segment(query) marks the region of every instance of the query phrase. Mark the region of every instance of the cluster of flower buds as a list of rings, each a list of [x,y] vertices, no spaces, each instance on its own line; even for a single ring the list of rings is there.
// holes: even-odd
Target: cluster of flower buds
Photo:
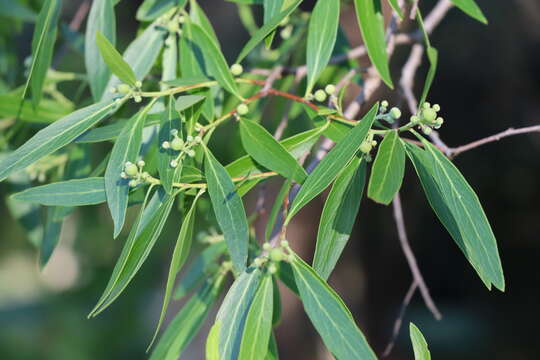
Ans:
[[[139,160],[136,164],[128,161],[124,164],[124,170],[120,173],[121,178],[126,179],[130,179],[128,183],[130,187],[135,187],[140,184],[145,182],[150,176],[148,172],[143,171],[143,167],[145,166],[145,162],[143,160]]]
[[[170,133],[174,138],[170,141],[165,141],[160,145],[164,149],[171,149],[174,151],[180,151],[178,157],[170,162],[170,166],[174,168],[178,166],[179,162],[184,155],[191,157],[195,157],[195,150],[191,149],[202,142],[202,138],[199,136],[194,137],[190,135],[186,137],[186,141],[182,140],[178,135],[178,130],[172,129]]]
[[[359,148],[360,152],[361,152],[366,155],[368,161],[372,160],[371,159],[369,155],[369,154],[374,147],[377,146],[378,142],[377,141],[373,139],[374,135],[373,133],[369,132],[366,138],[361,144]]]
[[[325,90],[321,89],[317,90],[313,95],[308,95],[308,100],[314,99],[319,102],[324,102],[327,98],[328,94],[330,96],[334,96],[336,89],[335,85],[331,84],[326,85]]]
[[[279,263],[282,261],[292,262],[294,260],[294,256],[292,251],[287,240],[282,240],[279,247],[272,247],[270,243],[264,243],[263,249],[265,253],[254,259],[254,265],[259,268],[266,265],[269,273],[273,274],[277,272]]]
[[[380,105],[379,109],[379,113],[377,117],[378,120],[383,120],[391,124],[393,124],[396,120],[400,119],[402,114],[400,109],[396,107],[392,107],[388,112],[389,103],[387,102],[389,101],[383,100]]]
[[[224,241],[224,235],[219,233],[214,229],[216,228],[211,227],[208,232],[204,231],[201,231],[201,232],[197,234],[197,241],[203,244],[214,244],[219,242]]]
[[[410,120],[414,124],[420,127],[424,134],[428,135],[432,132],[432,128],[439,129],[442,125],[444,123],[444,119],[438,115],[439,110],[440,112],[440,107],[437,103],[432,106],[428,102],[424,102],[420,111],[417,115],[413,115]]]
[[[123,83],[121,84],[116,87],[112,87],[110,90],[111,93],[117,93],[125,95],[130,95],[134,100],[134,101],[138,103],[142,101],[141,91],[142,83],[140,80],[135,83],[135,87]]]

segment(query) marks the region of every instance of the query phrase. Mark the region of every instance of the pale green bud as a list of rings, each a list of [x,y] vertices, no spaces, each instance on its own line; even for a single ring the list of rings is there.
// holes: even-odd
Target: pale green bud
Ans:
[[[437,114],[433,109],[429,108],[425,109],[423,109],[421,114],[424,120],[430,123],[432,123],[436,120]]]
[[[428,102],[424,102],[423,105],[423,109],[430,109],[431,107],[430,103]]]
[[[335,85],[331,84],[330,84],[325,87],[325,92],[329,95],[333,95],[335,93],[336,89]]]
[[[319,102],[322,102],[326,100],[327,96],[326,92],[323,90],[320,89],[316,91],[314,95],[315,100]]]
[[[136,187],[138,185],[138,181],[134,180],[130,180],[128,184],[131,187]]]
[[[394,107],[390,110],[390,114],[394,119],[398,119],[400,118],[402,114],[400,109],[396,107]]]
[[[281,246],[285,248],[289,247],[289,242],[286,240],[282,240],[280,243]]]
[[[432,107],[433,110],[437,112],[441,111],[440,110],[440,105],[438,104],[434,104]]]
[[[269,254],[270,259],[274,262],[279,262],[283,260],[284,254],[282,250],[278,248],[275,248],[271,250]]]
[[[171,141],[170,146],[174,151],[178,151],[184,148],[184,144],[183,140],[178,137],[176,137]]]
[[[126,162],[124,170],[127,175],[127,176],[132,177],[136,176],[138,173],[138,169],[136,165],[130,162]]]
[[[126,94],[130,92],[131,91],[131,87],[129,85],[125,84],[121,84],[117,86],[117,91],[122,94]]]
[[[232,74],[232,75],[237,76],[241,75],[243,72],[243,66],[240,64],[236,63],[232,65],[230,69]]]
[[[172,168],[176,168],[178,166],[178,162],[177,160],[173,160],[170,162],[170,165]]]
[[[430,135],[432,131],[433,130],[429,127],[423,127],[422,130],[425,135]]]
[[[246,115],[249,111],[249,109],[247,105],[245,104],[242,104],[238,105],[237,109],[236,109],[239,115]]]
[[[135,86],[138,88],[142,87],[142,82],[140,81],[136,81]]]
[[[381,107],[386,108],[390,105],[389,104],[387,100],[383,100],[381,103]]]
[[[170,143],[167,141],[163,141],[162,145],[161,145],[163,149],[169,149],[170,147]]]
[[[273,247],[267,242],[266,241],[263,245],[263,250],[268,251]]]
[[[363,153],[369,153],[371,151],[372,147],[372,146],[371,142],[365,141],[360,145],[359,150]]]
[[[134,100],[136,103],[140,103],[142,101],[142,97],[139,95],[135,95],[134,98]]]
[[[268,267],[268,271],[270,274],[274,274],[276,273],[278,269],[276,265],[272,263]]]

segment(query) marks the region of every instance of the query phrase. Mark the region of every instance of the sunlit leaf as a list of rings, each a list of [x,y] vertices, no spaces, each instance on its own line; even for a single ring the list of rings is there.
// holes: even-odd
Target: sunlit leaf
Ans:
[[[113,74],[117,76],[121,81],[134,87],[136,85],[137,79],[135,74],[133,70],[128,63],[124,60],[120,54],[103,34],[99,31],[97,31],[95,40],[98,47],[101,55],[104,61]]]
[[[417,327],[411,322],[409,327],[411,342],[413,346],[415,360],[431,360],[431,356],[428,347],[427,343],[423,335]]]

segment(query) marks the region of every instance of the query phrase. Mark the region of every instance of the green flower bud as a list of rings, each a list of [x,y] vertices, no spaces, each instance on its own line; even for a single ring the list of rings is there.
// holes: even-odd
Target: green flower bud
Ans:
[[[266,241],[263,245],[263,250],[268,251],[273,247],[267,242]]]
[[[176,136],[178,134],[178,130],[176,129],[172,129],[171,128],[170,133],[172,136]]]
[[[117,92],[117,88],[116,87],[112,87],[109,89],[110,93],[114,93],[113,94]]]
[[[261,267],[265,261],[261,258],[258,257],[254,259],[254,265],[257,267]]]
[[[137,166],[142,167],[146,166],[145,165],[145,161],[141,160],[140,159],[137,163]]]
[[[269,254],[270,259],[274,262],[279,262],[283,260],[284,256],[284,254],[282,250],[278,248],[275,248],[271,250]]]
[[[285,248],[288,248],[289,246],[289,242],[286,240],[282,240],[280,243],[281,246]]]
[[[163,149],[169,149],[170,147],[170,143],[167,141],[163,141],[162,145],[161,145]]]
[[[173,159],[170,163],[170,165],[172,168],[176,168],[178,165],[178,161],[174,160]]]
[[[374,147],[379,143],[375,140],[372,140],[371,143],[372,147]]]
[[[442,125],[444,123],[444,119],[442,117],[438,117],[435,122],[438,126]]]
[[[134,100],[136,103],[140,103],[142,101],[142,97],[139,95],[135,95],[134,98]]]
[[[138,88],[142,87],[142,82],[140,81],[136,81],[135,86]]]
[[[195,136],[194,141],[196,143],[201,143],[202,141],[202,140],[201,136]]]
[[[437,112],[441,111],[440,110],[440,105],[438,104],[434,104],[432,107],[433,110]]]
[[[427,135],[431,134],[432,130],[430,127],[423,127],[422,130],[425,135]]]
[[[365,154],[370,152],[372,148],[371,142],[367,141],[364,141],[360,146],[359,150],[363,153],[365,153]]]
[[[429,123],[432,123],[436,120],[437,114],[433,109],[429,108],[425,109],[423,109],[421,113],[424,120]]]
[[[194,140],[193,136],[189,135],[186,137],[187,142],[192,142]]]
[[[241,75],[243,72],[243,68],[241,64],[236,64],[238,63],[234,64],[230,68],[232,75],[237,76]]]
[[[194,157],[196,153],[195,152],[194,150],[189,150],[188,149],[187,154],[189,157]]]
[[[272,263],[268,267],[268,271],[270,274],[274,274],[276,273],[278,269],[276,265]]]
[[[402,114],[400,109],[396,107],[394,107],[390,110],[390,114],[394,119],[398,119],[400,118]]]
[[[175,137],[170,143],[170,147],[175,151],[179,151],[183,149],[184,145],[184,144],[183,140],[178,137]]]
[[[167,29],[170,33],[174,33],[179,30],[179,28],[178,23],[172,21],[167,24]]]
[[[117,91],[122,94],[127,94],[131,91],[131,87],[129,85],[125,84],[121,84],[117,86]]]
[[[126,179],[129,177],[127,175],[123,170],[120,175],[121,178]]]
[[[420,122],[420,118],[416,115],[412,115],[414,116],[411,116],[410,120],[412,123],[416,123]]]
[[[238,114],[241,115],[246,115],[249,111],[249,109],[247,105],[245,104],[240,104],[236,109]]]
[[[428,102],[424,102],[423,105],[423,109],[430,109],[431,107],[430,103]]]
[[[387,100],[383,100],[381,103],[381,107],[386,108],[390,105],[389,104]]]
[[[330,84],[325,87],[325,92],[329,95],[333,95],[335,93],[336,89],[336,87],[332,84]]]
[[[132,177],[136,176],[138,173],[138,169],[136,165],[130,162],[126,162],[124,170],[127,175],[127,176]]]
[[[131,187],[136,187],[138,185],[138,181],[136,180],[130,180],[128,184]]]
[[[290,25],[289,25],[285,27],[280,31],[280,35],[282,39],[286,40],[290,38],[292,34],[293,27]]]
[[[314,95],[315,100],[319,102],[322,102],[326,100],[327,96],[326,92],[323,90],[320,89],[316,91]]]

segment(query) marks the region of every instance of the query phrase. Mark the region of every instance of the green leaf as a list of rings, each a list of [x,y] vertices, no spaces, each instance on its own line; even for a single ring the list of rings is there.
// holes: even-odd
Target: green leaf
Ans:
[[[215,42],[215,43],[219,48],[219,42],[216,34],[207,16],[196,0],[190,0],[190,18],[194,24],[198,25],[207,33],[211,40]]]
[[[175,111],[173,103],[174,99],[173,96],[168,96],[166,109],[162,114],[159,132],[158,141],[159,152],[158,155],[158,169],[161,182],[166,192],[170,194],[173,190],[173,183],[177,181],[182,172],[183,165],[183,161],[179,161],[176,168],[171,167],[170,163],[178,157],[178,153],[169,147],[166,149],[161,145],[166,141],[170,143],[174,138],[170,131],[173,129],[181,130],[181,124],[179,116]]]
[[[164,82],[176,79],[177,78],[178,60],[178,48],[177,37],[175,33],[170,33],[167,38],[165,42],[165,46],[162,57],[162,74],[161,81]]]
[[[426,340],[418,328],[411,322],[409,327],[410,333],[411,342],[413,346],[414,355],[416,360],[431,360],[431,357]]]
[[[43,269],[48,262],[57,245],[59,241],[63,224],[63,214],[65,208],[59,207],[48,207],[47,210],[47,219],[43,233],[43,237],[41,243],[39,255],[39,261],[40,269]]]
[[[334,183],[325,203],[322,213],[317,236],[317,240],[313,263],[313,267],[321,277],[326,280],[334,268],[342,252],[348,241],[357,216],[362,197],[365,180],[366,167],[365,162],[359,157],[355,157],[346,168],[343,169]]]
[[[114,6],[111,0],[97,0],[92,2],[92,6],[87,21],[85,37],[85,47],[84,54],[88,80],[93,97],[97,101],[101,98],[106,88],[110,75],[110,71],[99,51],[97,41],[98,33],[108,40],[110,46],[114,48],[116,41],[116,22],[114,10]]]
[[[236,63],[240,63],[253,49],[273,31],[278,27],[281,22],[295,10],[302,1],[303,0],[294,0],[287,8],[280,12],[279,13],[279,8],[277,14],[273,16],[267,21],[265,20],[265,24],[254,33],[250,39],[244,46],[242,50],[239,54],[235,62]],[[271,3],[277,3],[280,1],[270,0]],[[266,19],[266,11],[265,13],[265,17]]]
[[[191,28],[193,41],[200,50],[203,55],[205,64],[207,67],[210,74],[215,77],[215,78],[222,87],[239,98],[242,99],[235,81],[230,71],[226,61],[220,49],[214,40],[198,25],[192,23]]]
[[[136,79],[143,80],[154,65],[161,51],[165,39],[163,27],[158,26],[160,19],[157,19],[156,21],[148,26],[142,34],[132,41],[123,54],[123,60],[130,66],[134,73]],[[106,89],[109,89],[115,87],[121,83],[120,79],[116,76],[111,76],[107,84]],[[116,96],[107,90],[103,94],[102,99],[108,99],[113,98]]]
[[[276,197],[268,219],[265,230],[265,242],[269,241],[274,230],[275,225],[284,201],[286,196],[288,195],[292,184],[292,179],[287,179],[289,180],[285,181]]]
[[[454,5],[471,17],[475,19],[484,24],[487,24],[488,22],[482,11],[478,6],[474,0],[451,0]]]
[[[25,98],[29,85],[32,92],[32,102],[34,107],[37,107],[40,102],[42,95],[42,90],[47,73],[51,64],[53,51],[57,33],[57,24],[61,11],[61,0],[46,0],[43,5],[38,16],[32,39],[32,62],[29,70],[29,74],[22,94],[21,99]]]
[[[175,196],[169,196],[162,189],[158,189],[149,205],[145,208],[146,198],[140,213],[130,232],[129,236],[124,246],[105,290],[97,304],[89,315],[89,317],[96,316],[108,307],[123,291],[136,274],[148,256],[161,232],[173,205]]]
[[[114,223],[114,239],[118,236],[124,224],[127,206],[128,205],[129,179],[125,179],[121,177],[126,161],[136,163],[142,143],[142,132],[146,115],[151,107],[151,103],[128,120],[113,147],[110,158],[105,173],[105,187],[107,199],[107,203]]]
[[[182,298],[197,287],[203,280],[211,275],[218,267],[217,261],[223,254],[226,250],[226,245],[224,241],[219,241],[219,242],[212,244],[202,251],[198,257],[190,265],[181,279],[175,291],[173,298],[177,300]]]
[[[206,347],[206,360],[220,360],[219,351],[219,336],[220,332],[221,324],[220,322],[216,322],[211,328],[207,338]]]
[[[30,100],[24,100],[21,105],[20,95],[12,93],[0,95],[0,118],[18,118],[19,120],[31,123],[51,123],[73,112],[73,107],[63,103],[48,99],[41,99],[40,103],[35,107],[32,105]]]
[[[181,227],[173,253],[169,269],[164,298],[161,313],[153,338],[148,348],[150,348],[158,334],[166,314],[168,306],[170,302],[173,289],[177,274],[185,262],[189,254],[191,247],[195,217],[196,207],[197,201],[204,192],[199,192],[194,199],[190,209],[186,214]],[[177,359],[178,355],[174,358]]]
[[[191,107],[205,99],[205,96],[199,95],[182,95],[184,96],[180,96],[176,99],[175,106],[176,111],[180,112],[185,110]]]
[[[99,122],[109,114],[114,103],[110,101],[105,101],[78,110],[55,122],[38,132],[24,144],[5,158],[0,164],[0,181],[4,180],[7,176],[16,171],[23,169],[44,157],[72,142],[78,136]]]
[[[368,188],[368,197],[377,202],[382,204],[387,205],[392,201],[399,190],[402,184],[404,174],[405,162],[405,153],[402,141],[399,136],[398,132],[394,130],[387,133],[380,145],[372,170]]]
[[[437,68],[438,60],[438,51],[432,47],[427,47],[427,54],[430,65],[426,79],[424,85],[421,98],[419,103],[420,107],[426,100],[433,82]]]
[[[106,201],[104,183],[104,179],[100,177],[63,181],[40,186],[33,187],[21,192],[12,195],[13,200],[35,203],[50,206],[81,206],[98,204]]]
[[[224,235],[235,270],[240,273],[245,270],[248,254],[248,245],[249,239],[248,226],[244,207],[240,196],[237,194],[235,185],[225,169],[217,160],[206,146],[204,146],[205,156],[205,175],[207,180],[208,190],[213,208],[219,225]]]
[[[283,0],[263,0],[264,15],[263,19],[264,25],[268,23],[272,18],[280,12],[283,6]],[[275,31],[273,31],[265,38],[266,48],[270,50],[273,39],[275,35]],[[249,34],[252,36],[254,34]]]
[[[121,80],[125,83],[135,87],[137,80],[135,73],[128,63],[124,60],[120,54],[103,34],[99,30],[96,33],[96,43],[99,49],[99,51],[104,61],[111,71]]]
[[[180,2],[184,4],[187,2],[184,0],[181,1],[177,0],[145,0],[140,6],[137,11],[136,15],[136,19],[140,21],[150,21],[154,20],[169,10],[173,8],[176,4]]]
[[[338,175],[340,171],[349,163],[366,137],[375,119],[378,109],[378,103],[372,107],[372,108],[356,126],[350,130],[346,136],[326,155],[305,181],[300,189],[289,211],[285,224],[287,224],[298,211],[310,201],[324,190]]]
[[[199,331],[201,327],[204,323],[212,306],[221,292],[224,276],[219,274],[217,277],[205,283],[204,287],[187,302],[171,322],[159,341],[149,360],[177,360]]]
[[[296,183],[302,183],[307,176],[306,172],[298,163],[292,155],[262,126],[252,121],[243,118],[240,122],[240,131],[242,143],[248,154],[260,164],[265,167],[280,174],[285,177],[293,179]]]
[[[270,338],[270,342],[268,352],[267,352],[265,360],[279,360],[279,353],[277,343],[274,334],[272,333]]]
[[[388,0],[389,3],[392,8],[396,13],[401,21],[403,18],[403,13],[401,8],[399,5],[398,0]]]
[[[313,10],[309,23],[307,43],[307,79],[306,95],[310,95],[317,80],[329,61],[335,45],[339,23],[340,7],[340,1],[330,0],[318,0]]]
[[[424,139],[420,137],[426,150],[422,150],[415,145],[407,144],[407,153],[412,161],[431,206],[440,220],[444,225],[487,287],[491,290],[491,284],[504,292],[505,282],[495,237],[477,196],[456,167],[437,149]]]
[[[28,6],[17,1],[7,0],[0,0],[0,16],[5,17],[13,18],[25,21],[36,21],[36,13],[31,9],[27,7]]]
[[[326,283],[313,269],[296,255],[292,265],[296,282],[305,311],[330,352],[338,359],[343,360],[361,360],[377,359],[362,333],[355,323],[353,317],[341,298]]]
[[[384,24],[384,18],[379,5],[379,0],[355,0],[355,5],[357,17],[362,35],[370,60],[377,70],[383,81],[393,90],[393,85],[389,68],[389,63],[386,51],[386,46]]]
[[[220,360],[236,360],[239,354],[242,336],[247,314],[253,299],[261,281],[261,271],[257,268],[249,268],[237,278],[229,290],[220,308],[216,317],[216,323],[221,323],[221,328],[219,332],[219,348]]]
[[[250,306],[245,322],[238,360],[243,360],[260,359],[265,357],[268,349],[272,328],[273,294],[273,289],[272,276],[266,274],[263,278]]]

